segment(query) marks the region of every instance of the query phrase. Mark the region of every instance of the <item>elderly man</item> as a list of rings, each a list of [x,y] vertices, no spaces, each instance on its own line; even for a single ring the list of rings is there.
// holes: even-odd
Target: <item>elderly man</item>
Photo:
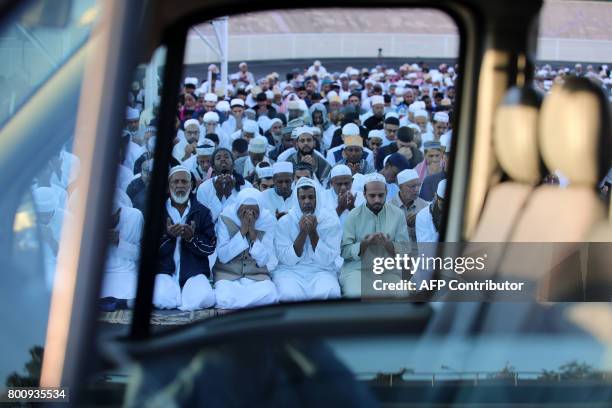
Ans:
[[[184,122],[184,139],[180,139],[178,143],[174,147],[172,151],[172,156],[177,160],[182,163],[193,156],[196,152],[196,148],[201,135],[199,123],[196,119],[190,119]]]
[[[274,188],[270,188],[263,192],[260,201],[263,208],[267,210],[278,219],[287,213],[291,209],[293,204],[292,195],[292,187],[294,172],[292,163],[288,162],[277,162],[272,166],[273,172],[273,178]]]
[[[131,302],[136,296],[138,264],[144,219],[140,210],[125,205],[121,197],[124,193],[119,190],[115,192],[111,220],[111,228],[109,232],[109,247],[105,263],[104,278],[100,298],[113,302],[119,302],[118,299],[127,301],[126,306],[131,306]]]
[[[277,117],[270,120],[270,126],[268,130],[264,132],[264,136],[268,139],[268,143],[274,146],[280,145],[282,139],[283,133],[283,123],[281,119]]]
[[[431,204],[419,211],[416,217],[415,226],[417,242],[422,243],[439,241],[439,236],[442,225],[442,217],[446,188],[446,179],[439,182],[434,199]]]
[[[368,131],[376,129],[383,129],[385,108],[383,96],[379,95],[375,95],[370,98],[371,107],[372,107],[371,111],[372,115],[363,122],[364,126],[368,129]]]
[[[213,176],[201,184],[198,188],[196,194],[197,200],[211,211],[213,221],[216,222],[224,207],[232,203],[241,189],[251,187],[251,184],[247,181],[239,174],[234,171],[233,160],[231,152],[227,149],[219,148],[212,154]]]
[[[296,185],[294,195],[298,204],[290,210],[288,215],[281,218],[276,226],[274,244],[279,264],[273,275],[273,280],[278,289],[280,300],[285,302],[335,298],[340,297],[340,289],[337,277],[337,268],[334,261],[340,255],[340,244],[342,233],[339,223],[338,218],[327,212],[318,186],[313,180],[306,178],[301,178]]]
[[[329,174],[331,167],[327,161],[320,155],[314,154],[315,141],[312,128],[308,127],[302,127],[297,129],[297,144],[296,142],[297,151],[289,156],[287,160],[295,165],[301,162],[311,165],[318,180],[322,181],[326,180]]]
[[[410,241],[403,211],[398,208],[386,203],[387,187],[384,177],[376,172],[366,176],[364,187],[365,204],[353,209],[349,214],[344,224],[341,248],[341,254],[345,261],[341,271],[340,279],[343,295],[347,297],[359,297],[361,293],[361,275],[362,259],[367,255],[376,254],[382,256],[394,257],[397,253],[401,252],[399,244]]]
[[[342,227],[349,213],[352,209],[361,205],[364,201],[362,192],[352,192],[353,182],[353,177],[352,170],[346,165],[340,164],[333,167],[330,176],[330,182],[331,188],[324,191],[322,195],[326,201],[327,206],[339,217]]]
[[[244,119],[243,122],[243,126],[241,130],[236,131],[230,135],[230,140],[233,141],[239,138],[245,139],[247,143],[255,137],[259,136],[259,127],[256,121],[248,119]]]
[[[422,209],[426,207],[429,203],[417,196],[421,185],[417,172],[412,169],[406,169],[397,174],[397,183],[399,187],[399,194],[390,200],[390,204],[395,205],[403,211],[405,216],[409,234],[412,242],[416,242],[415,219],[418,212]]]
[[[398,152],[409,162],[409,168],[413,168],[423,160],[423,155],[420,150],[419,150],[415,141],[415,129],[405,126],[401,126],[396,133],[396,139],[394,142],[382,147],[379,151],[375,163],[378,170],[383,169],[383,162],[386,157],[393,153]]]
[[[268,143],[266,138],[262,136],[257,136],[249,141],[248,148],[248,156],[242,157],[235,161],[235,170],[245,178],[252,178],[253,174],[257,165],[262,162],[266,162],[269,163],[269,159],[266,156],[266,152],[268,148]]]
[[[196,154],[182,163],[182,165],[190,170],[192,176],[193,186],[193,192],[195,192],[200,185],[211,177],[213,172],[212,165],[212,155],[215,150],[214,142],[206,138],[196,148]]]
[[[218,258],[213,270],[214,274],[217,308],[226,309],[235,309],[252,307],[278,302],[278,295],[275,285],[270,279],[270,273],[276,266],[278,262],[274,252],[274,235],[275,221],[273,216],[259,204],[259,198],[261,193],[253,188],[247,188],[239,193],[235,203],[225,208],[219,219],[216,228],[218,239]]]
[[[183,166],[174,166],[169,173],[169,196],[165,205],[164,220],[165,230],[160,240],[159,263],[155,284],[153,303],[157,308],[166,309],[196,310],[213,307],[215,303],[215,295],[209,281],[210,273],[208,261],[208,256],[214,253],[216,246],[216,240],[213,221],[209,210],[194,199],[190,198],[191,180],[191,172]]]

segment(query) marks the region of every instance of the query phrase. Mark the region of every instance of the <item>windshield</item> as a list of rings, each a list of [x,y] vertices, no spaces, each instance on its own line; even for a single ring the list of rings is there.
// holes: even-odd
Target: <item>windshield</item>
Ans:
[[[21,3],[0,26],[0,58],[3,62],[0,66],[0,128],[3,127],[8,118],[15,114],[26,101],[84,44],[96,19],[99,10],[95,0],[63,1],[56,2],[39,0]]]

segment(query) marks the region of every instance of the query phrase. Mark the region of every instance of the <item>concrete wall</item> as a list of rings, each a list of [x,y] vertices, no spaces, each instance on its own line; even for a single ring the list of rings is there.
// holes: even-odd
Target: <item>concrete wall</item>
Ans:
[[[376,34],[342,33],[336,34],[327,33],[323,34],[259,34],[230,36],[229,48],[231,61],[299,59],[304,58],[377,58],[378,48],[382,48],[383,57],[416,58],[457,58],[459,50],[459,40],[456,35],[438,34]],[[603,63],[612,62],[612,41],[558,38],[539,38],[538,43],[537,59],[548,61],[574,61]],[[208,46],[196,36],[190,36],[188,43],[185,63],[190,64],[215,62],[219,60]]]

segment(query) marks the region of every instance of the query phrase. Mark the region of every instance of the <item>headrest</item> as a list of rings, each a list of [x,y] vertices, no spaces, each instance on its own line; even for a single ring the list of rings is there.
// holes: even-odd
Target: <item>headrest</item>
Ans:
[[[537,133],[538,129],[539,108],[543,97],[535,89],[528,87],[522,88],[514,87],[508,90],[502,102],[497,109],[494,123],[493,142],[495,153],[500,165],[506,174],[515,181],[535,185],[539,183],[544,175],[539,154]]]
[[[543,103],[540,119],[539,133],[540,148],[543,160],[550,171],[559,171],[574,185],[593,186],[603,178],[610,167],[611,162],[610,125],[610,113],[608,104],[601,88],[587,78],[568,77],[563,84],[554,85]]]

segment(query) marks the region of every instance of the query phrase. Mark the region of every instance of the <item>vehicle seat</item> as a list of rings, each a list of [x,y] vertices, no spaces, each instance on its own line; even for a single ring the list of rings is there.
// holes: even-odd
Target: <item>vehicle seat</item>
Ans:
[[[548,245],[551,269],[539,271],[542,275],[532,277],[541,283],[541,300],[581,300],[583,274],[579,253],[579,243],[587,241],[595,227],[606,220],[605,204],[597,194],[595,187],[608,171],[612,147],[610,143],[608,104],[602,91],[588,79],[571,77],[562,84],[555,85],[544,101],[540,113],[538,137],[541,156],[550,173],[558,171],[570,181],[566,188],[552,185],[540,185],[531,194],[520,216],[511,238],[512,242],[549,243],[566,243],[562,245]]]
[[[509,240],[514,226],[526,201],[535,187],[542,180],[542,165],[538,149],[537,135],[539,111],[543,96],[534,89],[527,87],[523,88],[515,87],[508,90],[501,104],[497,109],[494,122],[493,139],[494,151],[500,166],[509,180],[500,183],[491,188],[487,195],[486,201],[477,227],[471,241],[476,242],[505,242]]]

